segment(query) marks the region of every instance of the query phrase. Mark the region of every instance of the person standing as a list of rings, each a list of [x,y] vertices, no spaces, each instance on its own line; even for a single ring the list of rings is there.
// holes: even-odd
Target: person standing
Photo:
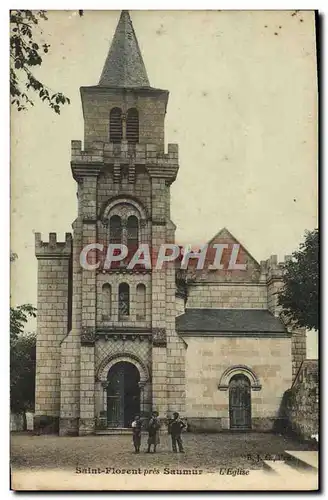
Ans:
[[[173,415],[173,420],[170,422],[169,427],[169,432],[171,435],[172,444],[172,448],[173,452],[177,453],[177,446],[178,444],[179,451],[180,453],[184,453],[183,445],[181,435],[182,430],[187,426],[182,421],[179,416],[179,412],[174,412]]]
[[[159,434],[160,424],[158,416],[159,416],[158,412],[154,411],[152,414],[150,421],[149,419],[148,428],[148,446],[147,453],[150,453],[151,446],[153,445],[154,451],[155,454],[156,452],[156,448],[159,443],[160,443]]]
[[[135,453],[140,453],[141,437],[141,431],[142,423],[139,415],[137,415],[132,423],[133,442],[135,450]]]

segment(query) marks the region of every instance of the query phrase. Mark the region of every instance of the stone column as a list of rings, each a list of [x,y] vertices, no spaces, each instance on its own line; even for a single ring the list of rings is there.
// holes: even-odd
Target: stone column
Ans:
[[[145,387],[145,382],[139,382],[138,385],[139,385],[140,393],[140,413],[142,417],[145,413],[144,403],[145,391],[144,393]]]
[[[95,429],[95,346],[96,312],[96,298],[97,294],[96,283],[96,270],[82,268],[82,321],[81,344],[80,373],[80,412],[79,435],[84,435],[93,433]],[[83,176],[83,196],[82,200],[83,222],[83,247],[89,244],[93,244],[97,243],[96,209],[97,189],[97,175]],[[97,252],[93,250],[88,253],[88,263],[93,264],[97,263]]]
[[[161,419],[165,418],[167,413],[167,367],[166,344],[166,298],[165,294],[166,286],[166,272],[165,268],[159,269],[152,269],[152,328],[153,338],[152,361],[152,396],[153,410],[158,411]],[[152,181],[152,251],[153,255],[157,255],[160,245],[164,243],[166,239],[165,198],[165,179],[153,178]]]

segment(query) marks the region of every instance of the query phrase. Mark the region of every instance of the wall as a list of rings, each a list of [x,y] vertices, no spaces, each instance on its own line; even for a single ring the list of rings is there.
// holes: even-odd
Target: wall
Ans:
[[[33,431],[33,427],[34,413],[30,412],[26,412],[25,414],[26,420],[26,429],[24,429],[24,421],[23,414],[19,414],[11,413],[10,416],[10,431]]]
[[[267,291],[266,284],[238,283],[196,283],[190,286],[188,300],[186,307],[189,308],[246,308],[267,309]]]
[[[235,365],[247,365],[257,376],[261,385],[261,389],[257,391],[252,391],[252,429],[265,430],[272,428],[274,421],[277,417],[282,397],[285,391],[290,387],[292,380],[291,351],[291,338],[270,338],[184,337],[188,345],[186,351],[186,416],[188,420],[199,419],[208,419],[209,425],[229,429],[229,390],[219,390],[218,385],[221,377],[226,369]]]
[[[310,439],[312,435],[318,433],[319,425],[319,389],[318,366],[318,360],[304,360],[299,370],[296,378],[291,389],[287,391],[285,398],[285,408],[282,408],[282,412],[284,412],[287,418],[287,425],[286,430],[293,432],[305,439]]]
[[[51,424],[53,431],[58,428],[60,408],[60,384],[61,342],[67,334],[69,323],[69,279],[71,262],[72,242],[71,234],[67,233],[65,242],[57,242],[56,233],[50,233],[48,242],[42,242],[40,233],[35,233],[35,251],[38,262],[38,286],[37,319],[36,362],[35,416],[35,427],[41,426],[41,419]]]
[[[124,199],[126,195],[134,196],[144,206],[148,213],[150,213],[151,207],[151,182],[147,172],[135,172],[135,178],[136,180],[133,184],[128,182],[127,178],[123,178],[121,183],[114,183],[113,172],[104,170],[99,176],[98,181],[97,202],[99,212],[103,208],[111,197],[116,196],[120,196]]]
[[[119,89],[111,91],[100,87],[87,88],[85,87],[81,89],[85,129],[85,148],[88,149],[91,145],[93,141],[109,142],[109,120],[110,110],[115,107],[121,108],[124,114],[131,107],[137,108],[139,112],[139,131],[140,143],[148,143],[157,144],[164,148],[164,121],[167,99],[167,92],[142,91],[138,94],[132,90],[121,90]]]
[[[137,328],[146,327],[150,328],[151,324],[151,309],[152,305],[151,300],[151,274],[141,274],[131,273],[117,273],[97,274],[97,327],[130,327],[132,326]],[[119,313],[118,308],[119,302],[118,291],[120,283],[127,283],[130,288],[130,316],[123,321],[119,319]],[[146,288],[146,317],[143,319],[137,319],[138,307],[136,288],[138,284],[144,284]],[[103,317],[102,292],[102,286],[106,283],[111,284],[111,316],[105,319]]]

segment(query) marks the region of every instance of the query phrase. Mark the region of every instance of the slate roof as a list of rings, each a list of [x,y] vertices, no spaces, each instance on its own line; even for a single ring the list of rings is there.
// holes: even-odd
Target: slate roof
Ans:
[[[129,88],[146,87],[150,87],[149,81],[138,43],[128,11],[122,10],[121,15],[107,56],[99,82],[99,86]]]
[[[185,313],[176,318],[176,330],[181,333],[189,333],[202,332],[210,334],[234,334],[239,333],[244,334],[263,334],[264,336],[289,335],[284,325],[280,319],[272,315],[268,310],[250,309],[215,309],[186,309]]]

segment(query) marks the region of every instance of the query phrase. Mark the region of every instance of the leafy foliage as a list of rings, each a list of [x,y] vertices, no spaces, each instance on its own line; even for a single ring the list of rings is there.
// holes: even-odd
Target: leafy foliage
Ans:
[[[10,358],[10,402],[11,410],[16,413],[23,412],[34,408],[35,396],[35,377],[36,355],[36,335],[31,333],[32,334],[21,335],[14,340],[11,341]]]
[[[294,252],[290,261],[285,264],[284,285],[282,290],[278,296],[278,302],[296,325],[300,327],[312,328],[318,330],[319,324],[319,315],[318,311],[319,295],[319,239],[318,230],[305,232],[305,240],[300,246],[299,250]]]
[[[10,57],[11,61],[10,76],[10,85],[11,103],[17,107],[18,111],[27,109],[27,105],[33,106],[34,104],[30,91],[34,91],[43,102],[46,102],[55,113],[60,114],[61,106],[71,101],[61,92],[54,92],[35,77],[31,69],[42,64],[42,57],[49,52],[50,44],[44,43],[40,46],[36,43],[37,31],[40,19],[47,20],[46,11],[41,10],[37,11],[25,10],[10,10]]]
[[[27,322],[29,317],[36,317],[36,308],[29,304],[25,304],[17,307],[16,308],[12,307],[10,309],[10,341],[12,342],[17,340],[20,334],[24,333],[24,327]]]
[[[23,412],[34,407],[35,379],[36,347],[36,338],[35,334],[24,334],[24,327],[27,322],[29,317],[36,317],[36,310],[31,304],[25,304],[14,308],[10,307],[10,398],[11,410],[15,412]]]

